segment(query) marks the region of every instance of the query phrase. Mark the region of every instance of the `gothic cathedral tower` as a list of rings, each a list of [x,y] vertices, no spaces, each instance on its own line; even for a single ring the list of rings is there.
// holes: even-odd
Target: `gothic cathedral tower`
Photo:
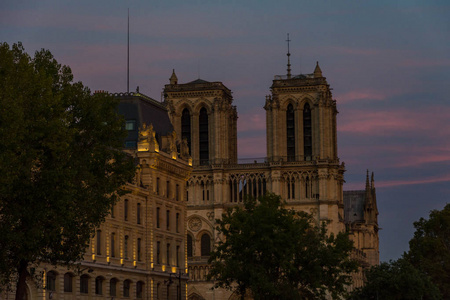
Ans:
[[[336,233],[343,230],[343,181],[344,165],[339,163],[337,152],[336,107],[336,101],[332,99],[330,88],[317,62],[314,72],[310,74],[291,75],[289,62],[286,76],[275,76],[271,89],[271,95],[267,96],[265,105],[267,133],[267,159],[272,165],[272,192],[282,195],[292,207],[301,210],[305,210],[316,215],[318,220],[324,220],[331,221],[329,230]]]

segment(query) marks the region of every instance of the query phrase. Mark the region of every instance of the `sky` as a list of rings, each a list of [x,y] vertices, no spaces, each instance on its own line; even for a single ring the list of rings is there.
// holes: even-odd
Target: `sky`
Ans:
[[[330,85],[338,108],[338,149],[340,159],[346,166],[344,190],[364,189],[366,169],[375,173],[380,228],[380,257],[382,261],[399,258],[409,248],[408,243],[414,232],[413,222],[429,215],[430,210],[443,208],[450,199],[450,3],[446,1],[386,1],[319,0],[315,1],[213,0],[119,1],[1,0],[0,5],[0,41],[10,44],[20,41],[30,55],[42,48],[49,49],[60,63],[71,67],[76,81],[81,81],[93,91],[125,92],[127,88],[127,9],[130,13],[130,92],[140,88],[140,92],[158,100],[174,68],[180,84],[200,78],[209,81],[221,81],[232,90],[238,113],[238,158],[257,158],[266,156],[264,103],[274,75],[286,75],[287,33],[290,33],[292,74],[312,73],[317,60]]]

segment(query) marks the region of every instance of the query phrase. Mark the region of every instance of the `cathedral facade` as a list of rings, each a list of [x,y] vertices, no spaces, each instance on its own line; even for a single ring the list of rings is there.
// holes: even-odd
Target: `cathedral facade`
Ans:
[[[209,271],[208,259],[211,250],[220,238],[215,229],[215,219],[220,218],[227,208],[241,204],[246,196],[258,197],[269,191],[282,196],[288,208],[307,212],[313,215],[318,224],[323,221],[328,222],[328,231],[335,233],[348,231],[357,248],[353,256],[365,266],[378,264],[378,232],[376,202],[374,183],[364,191],[343,192],[345,165],[339,159],[337,151],[336,102],[332,97],[330,87],[317,62],[313,74],[291,75],[289,64],[287,75],[275,76],[270,93],[265,99],[267,148],[267,156],[264,161],[242,164],[237,162],[237,114],[230,91],[222,82],[210,82],[199,79],[181,85],[174,71],[164,90],[164,103],[168,109],[171,121],[178,136],[187,144],[193,163],[193,171],[187,183],[187,250],[189,274],[188,299],[233,299],[234,295],[222,289],[212,290],[213,283],[205,279]],[[361,285],[363,281],[361,272],[355,275],[355,286]]]

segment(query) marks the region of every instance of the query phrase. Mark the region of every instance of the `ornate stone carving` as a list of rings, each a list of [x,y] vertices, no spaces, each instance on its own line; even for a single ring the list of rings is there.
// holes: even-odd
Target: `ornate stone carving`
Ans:
[[[190,219],[188,223],[189,227],[189,229],[195,232],[199,231],[201,228],[202,227],[202,223],[201,219],[197,217],[194,217]]]

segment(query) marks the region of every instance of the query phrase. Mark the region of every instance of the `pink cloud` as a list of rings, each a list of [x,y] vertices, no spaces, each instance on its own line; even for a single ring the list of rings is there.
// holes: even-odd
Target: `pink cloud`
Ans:
[[[425,67],[439,67],[450,66],[450,59],[445,59],[425,58],[416,59],[418,58],[414,59],[405,59],[398,62],[398,66],[405,67],[420,67],[418,68]]]
[[[333,46],[335,47],[331,47],[333,51],[344,54],[358,55],[365,56],[372,56],[381,54],[382,51],[378,49],[372,49],[356,48],[337,46]]]
[[[375,181],[375,188],[384,188],[400,186],[409,185],[426,184],[444,182],[450,182],[450,175],[444,175],[446,176],[432,177],[415,179],[395,180]],[[354,182],[352,183],[344,184],[344,190],[364,190],[364,182]]]
[[[253,113],[239,114],[238,125],[238,132],[243,132],[255,130],[265,130],[266,128],[265,112],[261,112],[259,113]]]
[[[252,158],[265,157],[266,155],[266,138],[264,134],[262,136],[254,137],[239,138],[238,141],[238,156],[241,157],[254,157]]]
[[[392,93],[388,93],[387,91],[371,90],[353,90],[355,91],[350,91],[346,93],[337,95],[336,96],[338,103],[345,103],[352,102],[356,100],[385,100],[388,96],[392,96]]]
[[[450,127],[447,125],[450,118],[450,108],[446,107],[433,107],[431,108],[425,108],[420,111],[415,111],[403,108],[397,109],[392,109],[388,111],[369,111],[360,109],[346,110],[346,115],[351,116],[341,121],[338,127],[338,132],[344,132],[374,135],[392,135],[401,134],[407,132],[414,133],[428,133],[432,136],[441,136],[448,137],[450,134]]]

